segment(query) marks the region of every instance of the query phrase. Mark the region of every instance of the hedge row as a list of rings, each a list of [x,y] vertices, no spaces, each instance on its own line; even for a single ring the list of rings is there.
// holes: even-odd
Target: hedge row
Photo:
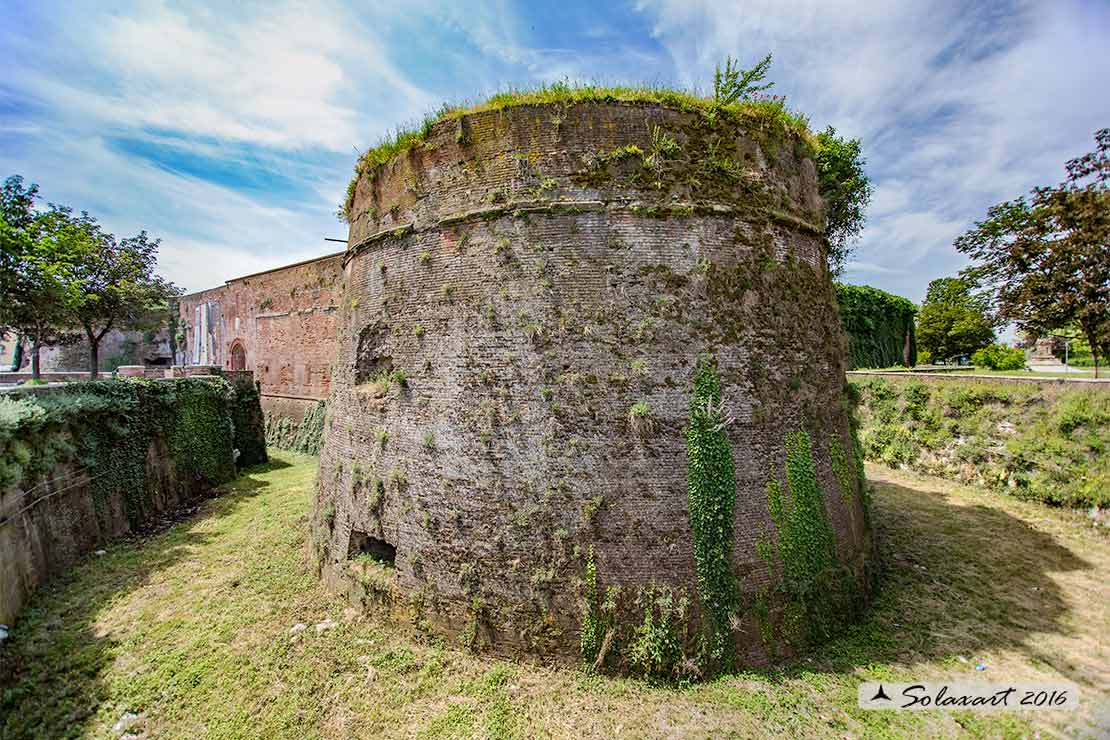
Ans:
[[[127,379],[80,382],[30,393],[19,392],[0,395],[0,491],[28,491],[60,465],[67,464],[87,475],[94,501],[105,502],[118,496],[132,526],[144,518],[160,482],[147,480],[150,449],[170,455],[178,487],[188,494],[199,486],[212,487],[236,477],[234,450],[237,444],[248,444],[239,461],[257,459],[258,449],[249,445],[262,434],[256,423],[252,431],[248,420],[262,418],[257,398],[221,379],[193,377],[170,380]]]
[[[914,321],[917,309],[909,300],[868,286],[856,286],[837,283],[835,287],[842,324],[848,337],[849,349],[849,369],[866,368],[883,368],[898,365],[916,365],[917,355]]]

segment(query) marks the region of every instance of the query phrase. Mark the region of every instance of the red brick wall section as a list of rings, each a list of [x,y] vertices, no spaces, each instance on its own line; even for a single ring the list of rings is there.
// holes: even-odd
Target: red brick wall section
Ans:
[[[180,316],[186,327],[184,349],[186,365],[205,359],[196,355],[194,337],[198,329],[195,308],[208,304],[211,319],[209,329],[211,350],[208,363],[231,369],[233,343],[241,344],[245,352],[246,369],[254,372],[264,397],[324,400],[328,396],[330,384],[330,366],[335,357],[336,315],[342,255],[330,255],[315,260],[232,280],[223,286],[185,296],[180,300]]]

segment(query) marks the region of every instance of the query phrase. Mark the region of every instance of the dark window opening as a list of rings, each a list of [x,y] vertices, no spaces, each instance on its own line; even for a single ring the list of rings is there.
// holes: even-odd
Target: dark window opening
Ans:
[[[348,559],[354,559],[360,557],[367,557],[383,565],[391,566],[395,565],[396,547],[386,541],[356,530],[351,533],[348,550]]]

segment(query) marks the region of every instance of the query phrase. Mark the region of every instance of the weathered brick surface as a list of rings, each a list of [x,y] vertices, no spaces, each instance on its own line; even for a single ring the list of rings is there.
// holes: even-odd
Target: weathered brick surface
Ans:
[[[186,365],[205,359],[197,356],[194,339],[198,330],[195,308],[208,304],[210,313],[208,363],[233,369],[233,348],[242,347],[245,369],[253,371],[260,384],[264,408],[284,408],[290,404],[275,403],[280,399],[313,403],[327,398],[330,384],[330,367],[335,355],[337,292],[340,278],[342,255],[329,255],[319,259],[229,281],[223,286],[185,296],[180,300],[180,318],[186,325],[184,348]]]
[[[535,107],[483,113],[436,127],[428,146],[360,177],[356,192],[338,323],[338,348],[321,459],[313,538],[325,579],[343,581],[353,531],[396,546],[396,580],[423,604],[427,618],[451,633],[474,622],[493,647],[562,655],[576,651],[582,557],[593,546],[601,584],[635,588],[655,583],[696,594],[687,500],[686,425],[694,364],[701,352],[718,358],[737,476],[734,570],[745,594],[754,594],[773,577],[755,542],[775,537],[765,490],[770,477],[783,478],[785,435],[802,427],[811,431],[819,475],[842,561],[862,567],[871,542],[856,495],[848,505],[839,494],[827,451],[832,434],[848,446],[848,417],[843,401],[844,343],[816,230],[810,225],[821,216],[813,163],[796,157],[790,144],[763,143],[737,126],[725,148],[745,170],[729,189],[682,173],[699,171],[692,115],[654,107],[589,105],[569,108]],[[669,165],[666,187],[641,186],[640,161],[619,162],[597,176],[596,157],[632,142],[647,150],[656,126],[672,131],[687,154]],[[629,424],[629,408],[640,400],[652,408],[654,430],[636,435]],[[765,657],[756,629],[738,643],[746,661]],[[369,382],[383,371],[404,371],[405,386]]]

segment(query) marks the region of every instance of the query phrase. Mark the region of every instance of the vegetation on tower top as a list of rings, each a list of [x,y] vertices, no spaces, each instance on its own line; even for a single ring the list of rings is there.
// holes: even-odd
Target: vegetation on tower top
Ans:
[[[419,126],[399,128],[375,146],[361,155],[355,166],[355,175],[349,185],[343,213],[348,211],[353,201],[355,184],[362,174],[388,162],[398,155],[425,146],[436,124],[457,120],[467,115],[516,107],[545,105],[566,106],[587,103],[610,103],[653,104],[688,112],[696,112],[722,120],[744,121],[779,127],[802,138],[815,146],[816,139],[809,129],[808,120],[804,115],[786,108],[784,97],[763,96],[719,104],[715,99],[692,92],[658,86],[609,86],[561,82],[530,89],[512,89],[497,93],[482,102],[474,104],[445,105],[438,110],[425,116]]]
[[[820,190],[828,209],[825,229],[830,245],[830,267],[836,275],[842,269],[865,222],[865,210],[871,195],[869,178],[865,175],[859,141],[840,138],[832,128],[814,134],[805,115],[786,106],[786,96],[766,94],[774,83],[764,81],[773,58],[769,53],[750,69],[740,68],[730,57],[714,74],[712,95],[658,85],[604,85],[563,81],[530,88],[513,88],[497,93],[479,103],[448,104],[425,116],[419,124],[399,128],[360,156],[337,217],[349,222],[359,178],[403,154],[427,146],[435,126],[473,114],[527,106],[570,106],[589,103],[654,105],[703,116],[711,124],[745,125],[798,140],[817,165]],[[460,129],[459,142],[467,140],[469,135]]]

